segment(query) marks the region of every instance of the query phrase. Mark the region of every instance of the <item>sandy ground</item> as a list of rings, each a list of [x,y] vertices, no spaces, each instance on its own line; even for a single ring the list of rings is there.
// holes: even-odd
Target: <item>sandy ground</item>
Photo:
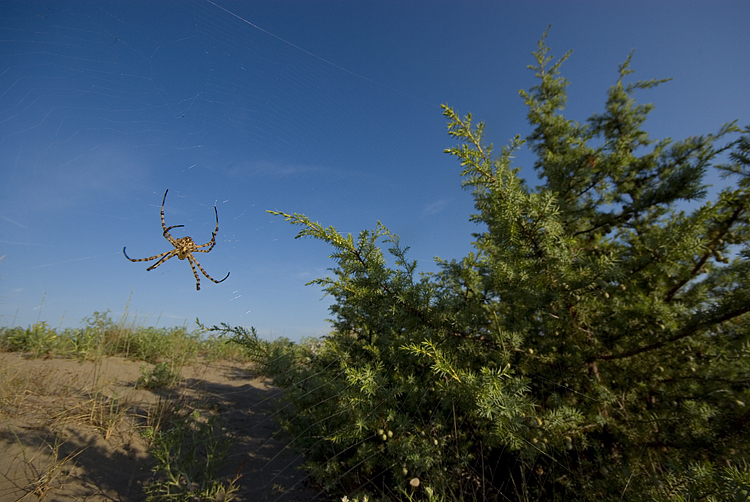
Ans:
[[[148,424],[159,420],[160,410],[171,409],[176,401],[184,409],[199,409],[203,415],[218,415],[232,438],[226,474],[231,476],[239,471],[242,475],[236,500],[254,502],[327,500],[321,494],[307,487],[300,457],[286,446],[274,418],[276,390],[265,380],[254,376],[244,364],[205,363],[183,368],[183,381],[174,389],[152,391],[135,387],[143,364],[118,357],[104,358],[98,362],[63,359],[27,359],[16,353],[0,353],[0,501],[35,501],[40,499],[64,502],[135,501],[144,499],[143,484],[150,480],[153,463],[141,433]]]

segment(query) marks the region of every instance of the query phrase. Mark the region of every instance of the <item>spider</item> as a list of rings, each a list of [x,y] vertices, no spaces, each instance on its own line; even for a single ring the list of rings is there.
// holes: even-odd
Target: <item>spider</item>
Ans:
[[[126,247],[123,248],[123,253],[127,259],[133,262],[137,262],[150,261],[156,259],[160,259],[154,264],[145,270],[150,271],[156,268],[171,258],[176,256],[181,260],[188,259],[197,282],[196,283],[196,290],[200,290],[200,278],[195,268],[196,264],[205,277],[217,284],[222,282],[229,277],[229,273],[222,279],[217,281],[208,275],[193,255],[196,252],[207,253],[211,251],[215,245],[215,238],[218,231],[218,213],[214,205],[216,220],[216,228],[209,243],[197,246],[190,236],[176,239],[168,232],[173,228],[184,227],[184,225],[177,225],[166,227],[164,217],[164,205],[168,191],[167,189],[164,195],[161,207],[161,222],[163,230],[163,235],[174,247],[174,249],[148,258],[138,259],[133,259],[128,256],[125,251]],[[207,247],[208,245],[208,249],[201,249]]]

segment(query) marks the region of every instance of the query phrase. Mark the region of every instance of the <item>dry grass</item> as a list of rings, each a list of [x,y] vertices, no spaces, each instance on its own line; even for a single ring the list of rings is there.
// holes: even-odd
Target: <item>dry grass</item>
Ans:
[[[20,437],[16,435],[17,446],[20,453],[12,459],[5,472],[0,473],[3,477],[15,490],[14,501],[21,501],[34,497],[38,500],[44,500],[57,489],[62,488],[67,478],[75,467],[74,459],[85,450],[78,449],[62,457],[60,448],[65,444],[61,434],[55,432],[45,437],[40,446],[34,447],[26,445]]]
[[[203,491],[226,501],[237,495],[243,500],[268,499],[271,486],[283,478],[287,489],[281,500],[310,500],[311,496],[300,485],[304,475],[293,468],[302,462],[297,456],[288,457],[281,442],[275,439],[276,431],[264,416],[272,406],[269,397],[278,393],[246,370],[250,365],[242,347],[215,339],[203,339],[185,330],[125,327],[113,324],[106,314],[95,314],[84,329],[57,332],[42,322],[28,328],[0,328],[0,501],[52,500],[58,502],[122,502],[143,500],[146,486],[152,495],[162,496],[156,485],[172,470],[184,468],[167,455],[170,448],[179,444],[176,438],[159,433],[174,430],[183,418],[199,413],[194,426],[202,433],[184,443],[198,452],[215,443],[214,432],[222,437],[229,432],[218,425],[211,430],[201,430],[204,418],[233,423],[228,465],[220,470],[210,469],[212,476],[201,475]],[[157,448],[168,461],[158,470]],[[239,466],[245,465],[245,478],[240,479]],[[188,427],[181,432],[193,434],[194,430]]]
[[[110,450],[112,459],[134,456],[144,460],[148,457],[146,443],[140,436],[143,425],[137,413],[152,413],[154,398],[139,391],[121,378],[129,375],[108,374],[107,360],[80,362],[62,359],[25,359],[17,354],[0,354],[0,378],[3,384],[0,388],[0,437],[3,461],[0,482],[0,500],[76,500],[60,493],[68,491],[68,485],[81,485],[89,482],[76,461],[90,448],[103,452]],[[86,491],[86,496],[107,500],[113,496],[105,490],[94,489]],[[135,374],[138,368],[130,364],[131,373]]]

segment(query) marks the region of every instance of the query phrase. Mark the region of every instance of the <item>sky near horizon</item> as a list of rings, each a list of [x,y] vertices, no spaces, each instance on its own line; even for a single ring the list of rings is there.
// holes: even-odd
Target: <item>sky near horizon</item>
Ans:
[[[552,24],[547,41],[555,57],[574,50],[561,72],[570,80],[567,117],[579,121],[603,110],[607,89],[616,81],[618,65],[634,50],[631,79],[674,78],[670,82],[636,95],[639,101],[657,105],[645,127],[653,138],[683,138],[717,131],[727,121],[750,125],[750,29],[750,1],[571,2],[263,1],[194,0],[174,1],[104,1],[0,1],[0,257],[0,326],[28,326],[43,320],[53,327],[77,327],[97,310],[143,325],[195,327],[195,323],[254,326],[264,338],[318,336],[327,333],[330,299],[308,281],[329,274],[331,249],[319,241],[293,238],[299,230],[266,210],[302,213],[325,225],[354,235],[381,222],[399,236],[423,271],[434,271],[434,257],[459,259],[471,251],[471,194],[461,188],[460,165],[442,150],[453,146],[439,105],[445,103],[486,123],[486,140],[498,146],[530,131],[519,91],[534,85],[532,52],[545,29]],[[216,285],[202,276],[199,292],[188,263],[174,258],[147,273],[150,262],[130,263],[121,253],[140,259],[173,249],[162,236],[159,210],[166,189],[165,220],[176,238],[192,236],[199,245],[208,242],[214,229],[214,204],[220,217],[215,249],[195,256],[216,280],[231,272],[228,280]],[[521,151],[515,164],[534,185],[533,156]]]

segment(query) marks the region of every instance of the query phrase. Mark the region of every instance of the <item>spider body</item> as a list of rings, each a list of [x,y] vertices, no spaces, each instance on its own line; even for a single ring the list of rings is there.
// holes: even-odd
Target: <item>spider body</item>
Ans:
[[[176,252],[178,259],[183,260],[187,257],[189,253],[193,252],[198,250],[197,246],[191,237],[183,237],[185,238],[176,239],[176,243],[180,246],[176,250]]]
[[[201,245],[196,245],[193,239],[189,236],[177,239],[172,236],[169,231],[174,228],[182,227],[185,225],[174,225],[167,228],[164,217],[164,206],[168,190],[167,188],[164,195],[161,207],[161,222],[163,230],[163,235],[174,247],[174,249],[151,257],[140,259],[133,259],[128,256],[125,251],[126,247],[123,248],[123,253],[127,259],[133,262],[140,262],[158,259],[156,263],[146,269],[148,271],[153,270],[168,260],[175,256],[182,260],[187,259],[190,264],[191,268],[196,279],[196,290],[200,290],[200,277],[196,270],[196,266],[206,278],[217,284],[222,282],[229,277],[229,272],[222,280],[215,280],[204,270],[193,254],[197,252],[203,253],[207,253],[211,251],[215,245],[215,238],[218,231],[218,212],[214,205],[216,223],[216,227],[209,242]]]

